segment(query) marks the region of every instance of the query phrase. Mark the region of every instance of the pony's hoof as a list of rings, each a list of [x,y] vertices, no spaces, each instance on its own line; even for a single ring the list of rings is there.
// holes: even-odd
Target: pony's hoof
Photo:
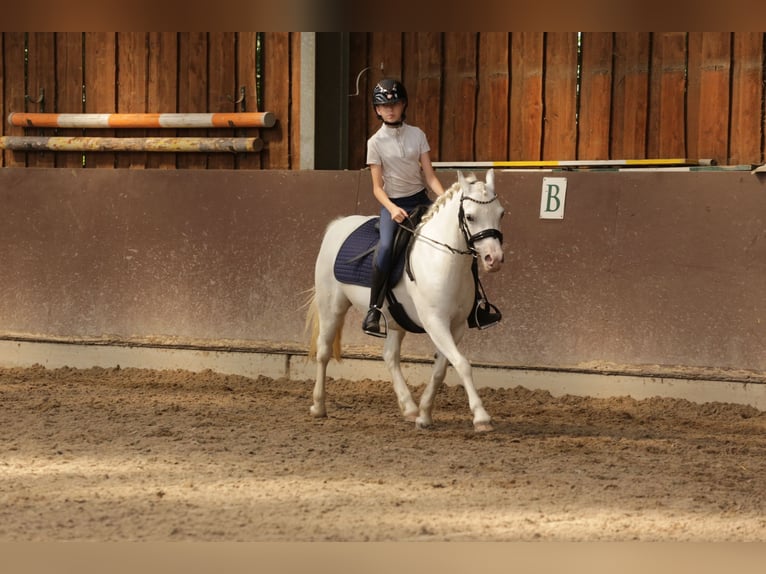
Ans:
[[[417,429],[422,430],[427,430],[431,428],[432,426],[432,421],[427,421],[418,417],[415,420],[415,424]]]
[[[418,417],[419,411],[417,407],[413,405],[413,408],[407,408],[405,407],[401,409],[402,415],[405,421],[410,422],[416,422]]]
[[[474,426],[475,431],[480,433],[489,432],[493,431],[494,429],[491,423],[489,422],[484,422],[480,423],[475,423]]]
[[[312,405],[310,408],[310,413],[312,417],[317,418],[323,418],[327,416],[326,409],[324,408],[317,407],[316,405]]]

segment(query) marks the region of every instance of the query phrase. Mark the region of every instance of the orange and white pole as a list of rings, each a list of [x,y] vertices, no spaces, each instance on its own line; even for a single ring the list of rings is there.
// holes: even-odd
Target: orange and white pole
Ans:
[[[80,114],[68,113],[32,113],[16,112],[8,114],[8,122],[11,126],[33,128],[80,128],[84,129],[101,128],[129,128],[142,129],[167,128],[269,128],[274,126],[276,119],[272,112],[210,113],[120,113],[100,114],[84,113]]]

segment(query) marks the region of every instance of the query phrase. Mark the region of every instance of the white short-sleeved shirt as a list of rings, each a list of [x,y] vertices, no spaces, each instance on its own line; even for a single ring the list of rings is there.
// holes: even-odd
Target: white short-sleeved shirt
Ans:
[[[384,189],[387,195],[392,198],[408,197],[424,189],[426,185],[419,161],[420,154],[431,151],[425,134],[420,128],[403,123],[399,126],[395,127],[383,124],[379,130],[368,139],[367,146],[367,164],[377,164],[382,166]]]

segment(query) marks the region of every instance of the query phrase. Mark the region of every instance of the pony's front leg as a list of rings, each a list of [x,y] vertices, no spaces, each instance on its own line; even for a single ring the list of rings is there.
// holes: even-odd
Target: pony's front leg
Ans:
[[[462,383],[467,394],[470,409],[473,414],[473,424],[476,431],[483,432],[493,430],[491,423],[491,418],[484,408],[473,381],[471,363],[460,353],[452,332],[443,325],[432,325],[428,330],[429,335],[436,346],[455,369]],[[458,341],[462,336],[462,330],[455,333]],[[464,328],[461,324],[460,328]]]
[[[482,401],[477,392],[472,377],[472,368],[469,361],[460,354],[459,359],[452,363],[460,377],[468,397],[469,407],[474,415],[473,419],[474,429],[479,432],[485,432],[494,430],[491,423],[491,418],[484,408]]]
[[[406,420],[414,422],[418,409],[413,399],[405,378],[402,372],[400,359],[401,355],[401,344],[406,332],[391,328],[388,332],[383,351],[383,359],[391,375],[394,389],[400,410]]]
[[[419,415],[416,420],[416,426],[422,429],[429,428],[433,422],[432,415],[435,397],[445,378],[448,365],[447,359],[441,352],[437,351],[435,358],[431,379],[424,390],[420,400],[419,411]]]

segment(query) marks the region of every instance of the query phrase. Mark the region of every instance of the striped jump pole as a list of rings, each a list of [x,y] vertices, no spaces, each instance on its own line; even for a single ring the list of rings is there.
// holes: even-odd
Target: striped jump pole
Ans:
[[[14,127],[39,128],[80,128],[84,129],[107,128],[133,128],[137,129],[174,128],[269,128],[274,126],[276,121],[275,115],[271,112],[211,113],[118,113],[98,114],[84,113],[80,114],[68,113],[35,113],[13,112],[8,115],[8,123]]]
[[[0,149],[27,151],[76,151],[99,152],[103,151],[168,152],[178,153],[191,152],[229,152],[234,153],[257,152],[263,150],[263,139],[256,138],[153,137],[125,138],[105,137],[68,137],[2,136],[0,140]]]
[[[570,168],[606,168],[639,167],[686,166],[712,166],[716,163],[711,159],[661,158],[657,159],[625,159],[603,160],[561,160],[497,161],[442,161],[432,162],[434,168],[486,169],[493,168],[518,169],[551,168],[565,169]]]

